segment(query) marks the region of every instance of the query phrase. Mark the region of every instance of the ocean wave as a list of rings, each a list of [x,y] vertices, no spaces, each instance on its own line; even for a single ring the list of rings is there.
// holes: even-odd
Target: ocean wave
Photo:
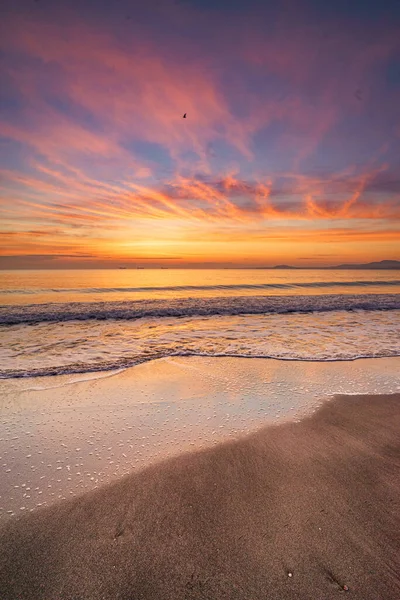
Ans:
[[[392,358],[400,356],[400,352],[388,353],[381,353],[377,352],[367,353],[362,353],[347,357],[312,357],[306,358],[294,356],[290,357],[285,356],[261,354],[231,353],[181,352],[170,353],[149,355],[145,357],[139,357],[128,359],[121,359],[114,361],[109,361],[99,362],[95,364],[87,363],[89,364],[82,363],[74,365],[62,366],[53,366],[31,369],[4,369],[0,370],[0,379],[16,379],[34,377],[52,377],[62,375],[71,375],[87,373],[114,372],[118,373],[135,366],[155,360],[172,357],[190,357],[221,358],[266,359],[293,362],[342,362],[355,361],[361,359],[369,359]]]
[[[116,287],[61,288],[32,289],[10,289],[0,291],[4,295],[22,295],[49,294],[81,294],[130,293],[163,292],[217,291],[276,290],[317,289],[340,288],[351,288],[355,287],[359,288],[380,287],[388,286],[391,287],[400,287],[400,280],[376,280],[342,281],[326,281],[271,283],[243,284],[200,285],[152,286]]]
[[[0,306],[0,325],[30,324],[44,322],[58,322],[96,320],[130,320],[142,318],[184,317],[222,315],[261,314],[276,314],[366,310],[371,311],[393,310],[400,309],[400,294],[338,295],[337,294],[312,296],[252,296],[184,298],[78,303],[80,302],[62,303],[32,304],[21,306]]]
[[[181,310],[179,319],[175,316],[122,319],[110,318],[21,323],[1,326],[0,347],[0,378],[39,376],[106,371],[125,368],[156,359],[178,356],[238,357],[314,361],[335,361],[400,356],[400,310],[388,310],[388,303],[382,310],[382,303],[375,299],[374,310],[362,310],[359,303],[352,302],[350,310],[337,310],[332,300],[328,310],[325,298],[319,298],[319,304],[302,305],[303,310],[294,312],[293,299],[285,298],[286,312],[274,302],[279,311],[249,314],[248,306],[240,313],[217,314],[209,311],[203,315],[190,315]],[[325,310],[321,310],[321,299]]]

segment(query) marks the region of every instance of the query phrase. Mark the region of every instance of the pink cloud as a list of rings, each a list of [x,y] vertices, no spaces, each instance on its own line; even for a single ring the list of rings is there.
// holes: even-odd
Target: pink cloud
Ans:
[[[24,165],[3,169],[4,187],[2,195],[5,205],[12,202],[20,214],[39,225],[47,222],[51,227],[82,228],[95,240],[97,227],[123,231],[141,221],[178,221],[192,231],[193,224],[215,230],[226,225],[243,229],[245,235],[252,235],[253,223],[276,223],[278,237],[283,223],[300,222],[308,232],[316,221],[323,235],[345,237],[351,233],[340,233],[339,222],[377,221],[376,240],[391,229],[382,229],[380,222],[400,219],[400,197],[395,182],[389,192],[372,186],[387,169],[384,156],[393,143],[392,137],[383,144],[373,125],[396,117],[395,104],[399,98],[397,91],[381,100],[382,115],[376,116],[376,93],[371,87],[371,73],[399,49],[399,40],[388,26],[371,39],[348,27],[338,28],[338,23],[327,24],[323,32],[304,16],[300,24],[284,15],[266,33],[253,17],[224,25],[218,17],[209,29],[209,43],[197,52],[195,40],[175,38],[167,46],[164,38],[135,30],[131,36],[117,36],[112,26],[77,19],[70,13],[66,19],[14,17],[5,30],[2,47],[13,56],[5,70],[22,102],[18,119],[4,118],[0,123],[2,136],[25,149]],[[328,136],[333,136],[343,117],[358,117],[369,110],[373,116],[371,139],[383,150],[362,164],[316,176],[302,170]],[[187,8],[164,17],[182,25],[205,27],[197,11]],[[154,157],[144,157],[139,144],[153,145],[165,154],[165,173]],[[282,169],[269,167],[275,157],[290,156]],[[18,226],[5,207],[7,222]],[[358,88],[362,89],[362,102],[354,94]],[[331,232],[325,229],[328,221],[335,225]],[[213,143],[218,149],[211,155],[209,148]],[[265,147],[269,152],[261,166]],[[395,138],[399,121],[392,127]]]

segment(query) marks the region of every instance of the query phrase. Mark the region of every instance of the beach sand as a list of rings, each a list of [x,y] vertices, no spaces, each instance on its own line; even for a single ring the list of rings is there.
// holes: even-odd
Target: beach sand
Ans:
[[[326,600],[344,595],[361,600],[394,600],[400,598],[400,394],[374,396],[341,396],[322,405],[316,412],[297,423],[289,422],[265,427],[241,439],[200,451],[186,453],[151,466],[100,489],[8,522],[0,530],[0,600],[158,600],[305,599]]]
[[[324,400],[338,394],[391,394],[400,391],[400,358],[363,359],[355,361],[314,362],[218,357],[171,357],[138,365],[117,373],[111,372],[0,380],[0,524],[10,518],[82,493],[116,480],[122,476],[188,450],[207,448],[221,442],[234,439],[268,424],[287,419],[296,420],[316,409]]]

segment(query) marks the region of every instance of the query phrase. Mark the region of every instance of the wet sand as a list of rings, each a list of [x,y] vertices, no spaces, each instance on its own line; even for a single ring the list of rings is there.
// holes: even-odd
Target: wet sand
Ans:
[[[400,390],[400,357],[336,362],[312,362],[263,359],[187,357],[173,357],[138,365],[118,373],[91,373],[50,377],[0,380],[0,523],[15,516],[101,486],[163,459],[180,454],[184,451],[210,447],[222,441],[232,440],[267,424],[288,419],[298,419],[316,409],[324,399],[340,394],[391,394]]]
[[[0,600],[150,600],[307,599],[326,600],[344,595],[361,600],[397,600],[400,596],[400,394],[374,396],[341,396],[324,404],[312,415],[298,423],[290,422],[266,427],[241,439],[166,460],[102,488],[9,522],[0,531]]]

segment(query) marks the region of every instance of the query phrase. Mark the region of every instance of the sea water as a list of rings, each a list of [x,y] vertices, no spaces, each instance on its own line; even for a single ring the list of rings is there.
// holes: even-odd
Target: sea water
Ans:
[[[311,361],[352,360],[363,357],[388,357],[400,355],[400,273],[396,271],[235,269],[213,270],[191,269],[119,269],[113,270],[37,271],[2,271],[0,277],[0,378],[113,370],[168,356],[213,356],[258,357]]]

